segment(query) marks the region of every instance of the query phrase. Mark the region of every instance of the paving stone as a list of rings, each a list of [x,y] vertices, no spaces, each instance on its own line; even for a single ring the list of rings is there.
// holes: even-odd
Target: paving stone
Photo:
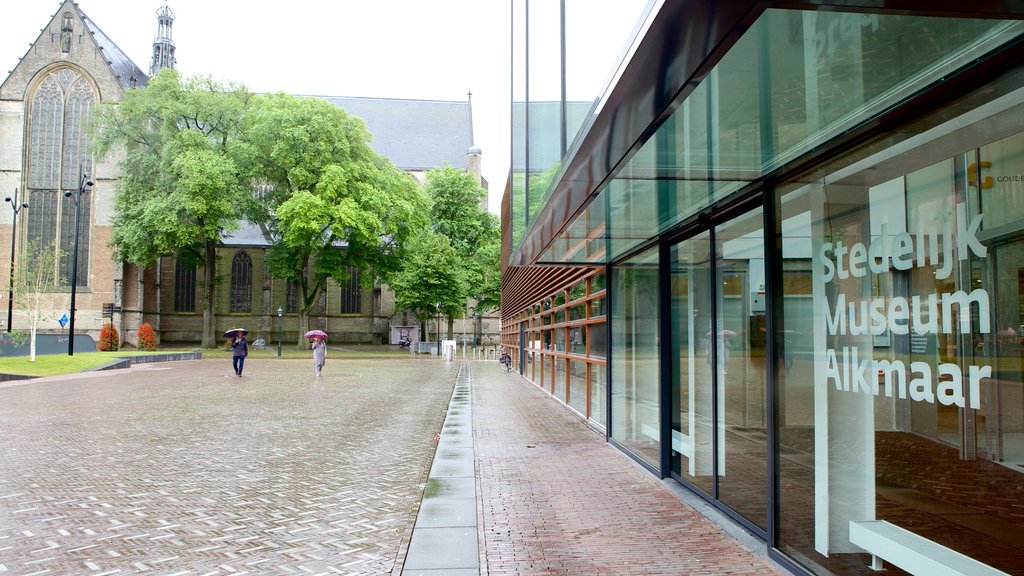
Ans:
[[[0,447],[0,573],[6,574],[292,574],[387,574],[400,570],[443,419],[454,388],[457,366],[428,359],[346,360],[336,354],[319,380],[314,379],[309,361],[249,358],[243,378],[234,377],[228,357],[199,361],[141,365],[126,371],[43,379],[0,387],[0,427],[6,436]]]

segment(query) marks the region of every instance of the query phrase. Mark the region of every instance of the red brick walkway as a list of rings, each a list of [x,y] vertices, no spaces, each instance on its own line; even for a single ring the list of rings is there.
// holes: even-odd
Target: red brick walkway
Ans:
[[[481,516],[481,573],[493,576],[520,575],[704,575],[708,576],[786,574],[761,555],[756,554],[672,494],[657,480],[604,441],[603,437],[519,375],[500,372],[496,363],[473,363],[473,422]]]

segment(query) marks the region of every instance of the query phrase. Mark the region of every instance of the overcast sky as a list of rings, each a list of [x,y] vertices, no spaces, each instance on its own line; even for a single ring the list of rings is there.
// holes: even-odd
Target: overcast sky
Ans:
[[[289,0],[267,3],[236,0],[168,0],[168,4],[176,14],[173,29],[178,69],[185,75],[207,74],[218,80],[239,82],[256,92],[281,91],[292,94],[450,100],[464,100],[472,90],[475,143],[483,149],[483,174],[490,184],[490,210],[497,212],[509,164],[509,0],[375,0],[371,2],[336,0]],[[157,23],[155,13],[164,3],[158,0],[78,0],[79,8],[144,71],[148,72]],[[57,0],[26,0],[16,3],[5,0],[0,25],[0,73],[5,78],[62,4]]]
[[[483,175],[490,184],[489,209],[497,214],[509,167],[510,35],[512,0],[280,0],[270,3],[247,0],[167,0],[176,17],[172,26],[178,70],[187,76],[203,74],[218,80],[240,83],[257,92],[281,91],[292,94],[462,101],[472,92],[475,144],[483,149]],[[649,0],[566,0],[568,99],[590,101],[599,96]],[[157,24],[155,13],[165,4],[160,0],[78,0],[79,8],[144,71],[148,72]],[[531,93],[532,100],[557,100],[560,90],[558,43],[559,2],[531,3]],[[0,21],[0,73],[5,79],[62,4],[60,0],[5,0]],[[516,5],[517,30],[523,29],[524,2]]]

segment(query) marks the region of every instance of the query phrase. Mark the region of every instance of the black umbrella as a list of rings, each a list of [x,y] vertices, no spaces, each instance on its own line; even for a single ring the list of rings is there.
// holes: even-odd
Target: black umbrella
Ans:
[[[232,337],[236,332],[240,332],[244,335],[247,335],[249,331],[243,328],[231,328],[224,333],[224,337]]]

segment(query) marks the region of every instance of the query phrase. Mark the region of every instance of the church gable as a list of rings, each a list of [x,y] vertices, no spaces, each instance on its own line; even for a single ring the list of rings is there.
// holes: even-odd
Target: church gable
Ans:
[[[123,75],[134,76],[137,71],[136,81],[144,81],[145,76],[88,18],[72,0],[65,0],[22,59],[0,87],[0,99],[20,101],[25,99],[26,93],[42,71],[68,64],[79,68],[95,82],[101,101],[120,100],[126,87],[130,86],[130,80]]]

